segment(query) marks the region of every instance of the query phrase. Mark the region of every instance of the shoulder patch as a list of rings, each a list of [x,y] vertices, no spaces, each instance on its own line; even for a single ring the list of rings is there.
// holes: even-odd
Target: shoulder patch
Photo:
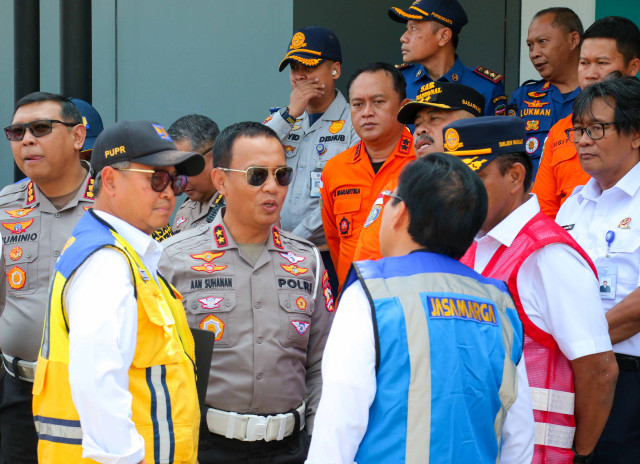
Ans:
[[[213,230],[216,242],[218,248],[225,247],[228,245],[228,241],[226,235],[224,227],[220,224],[219,224],[214,227],[214,230]]]
[[[272,231],[272,235],[274,246],[280,249],[283,249],[279,231],[276,227],[273,227]]]
[[[400,64],[396,64],[395,67],[400,70],[408,68],[410,65],[411,67],[411,63],[404,63]]]
[[[504,77],[503,75],[490,70],[487,68],[481,66],[477,66],[473,71],[479,75],[489,80],[494,83],[500,82]]]

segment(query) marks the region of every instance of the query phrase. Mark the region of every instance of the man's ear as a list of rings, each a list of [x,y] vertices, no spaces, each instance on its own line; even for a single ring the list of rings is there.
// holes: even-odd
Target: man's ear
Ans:
[[[447,27],[442,27],[437,31],[439,43],[437,44],[441,47],[445,46],[446,44],[452,40],[452,38],[453,34],[451,29]]]
[[[70,131],[74,141],[73,145],[75,150],[81,151],[86,137],[86,128],[83,124],[79,124],[73,127],[72,127]]]
[[[214,168],[211,173],[212,182],[218,192],[222,195],[226,195],[226,177],[224,172],[216,168]]]
[[[510,193],[515,193],[523,186],[525,178],[526,173],[526,169],[523,164],[519,162],[515,162],[509,169],[506,175],[508,176],[511,183]]]
[[[395,208],[391,223],[393,230],[408,230],[410,219],[409,212],[404,201],[400,201]]]
[[[111,197],[115,196],[116,170],[110,166],[107,166],[102,169],[101,174],[101,185],[100,189],[99,194],[103,194]]]

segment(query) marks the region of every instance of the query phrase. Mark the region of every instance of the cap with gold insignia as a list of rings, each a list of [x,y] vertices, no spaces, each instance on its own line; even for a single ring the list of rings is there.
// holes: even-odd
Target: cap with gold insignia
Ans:
[[[500,154],[516,153],[525,151],[525,121],[517,117],[499,116],[488,116],[484,117],[458,120],[447,126],[443,130],[445,152],[457,156],[474,171],[479,171],[485,167]]]
[[[418,0],[413,2],[411,6],[406,9],[395,7],[389,8],[388,13],[389,17],[397,22],[406,23],[410,20],[421,21],[436,21],[452,29],[454,32],[459,33],[461,29],[468,21],[467,15],[462,7],[457,0]]]
[[[97,111],[92,105],[85,101],[77,98],[70,98],[82,115],[82,122],[86,129],[86,134],[85,141],[82,148],[82,151],[92,150],[98,135],[103,131],[103,123],[101,117]]]
[[[154,167],[164,167],[175,166],[177,173],[192,176],[199,174],[204,168],[204,157],[199,153],[179,151],[163,126],[156,122],[145,120],[138,121],[120,121],[106,128],[98,137],[95,143],[91,159],[91,166],[94,177],[105,167],[123,161],[131,161]]]
[[[481,94],[472,88],[461,84],[434,81],[426,84],[421,87],[417,94],[416,99],[404,105],[399,111],[396,119],[403,124],[414,124],[417,113],[426,107],[430,107],[439,108],[447,110],[465,110],[477,117],[483,115],[483,109],[485,105],[485,99]]]
[[[335,33],[321,26],[308,26],[297,31],[293,36],[287,48],[285,57],[281,62],[279,66],[280,73],[291,61],[296,61],[305,66],[309,67],[313,67],[317,66],[328,59],[342,63],[342,57],[340,43]]]

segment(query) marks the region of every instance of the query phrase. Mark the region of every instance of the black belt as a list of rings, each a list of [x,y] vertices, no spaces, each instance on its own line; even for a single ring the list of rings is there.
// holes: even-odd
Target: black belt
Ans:
[[[624,371],[638,371],[640,366],[640,357],[633,356],[624,354],[614,353],[618,364],[619,370]]]

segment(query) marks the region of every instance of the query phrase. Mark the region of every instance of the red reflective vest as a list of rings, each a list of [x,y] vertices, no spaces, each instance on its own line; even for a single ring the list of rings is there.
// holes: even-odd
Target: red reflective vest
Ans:
[[[523,310],[517,286],[517,276],[522,263],[536,250],[553,243],[563,243],[571,247],[579,253],[596,273],[595,267],[589,257],[568,233],[540,211],[521,230],[510,247],[501,246],[496,252],[482,272],[483,276],[499,279],[506,282],[514,300],[518,312],[523,324],[525,334],[524,353],[531,394],[535,425],[535,443],[532,464],[552,463],[557,464],[572,464],[574,454],[571,449],[575,432],[575,421],[574,414],[575,394],[571,364],[561,351],[553,337],[532,323]],[[477,246],[475,242],[464,255],[461,262],[473,268]]]

